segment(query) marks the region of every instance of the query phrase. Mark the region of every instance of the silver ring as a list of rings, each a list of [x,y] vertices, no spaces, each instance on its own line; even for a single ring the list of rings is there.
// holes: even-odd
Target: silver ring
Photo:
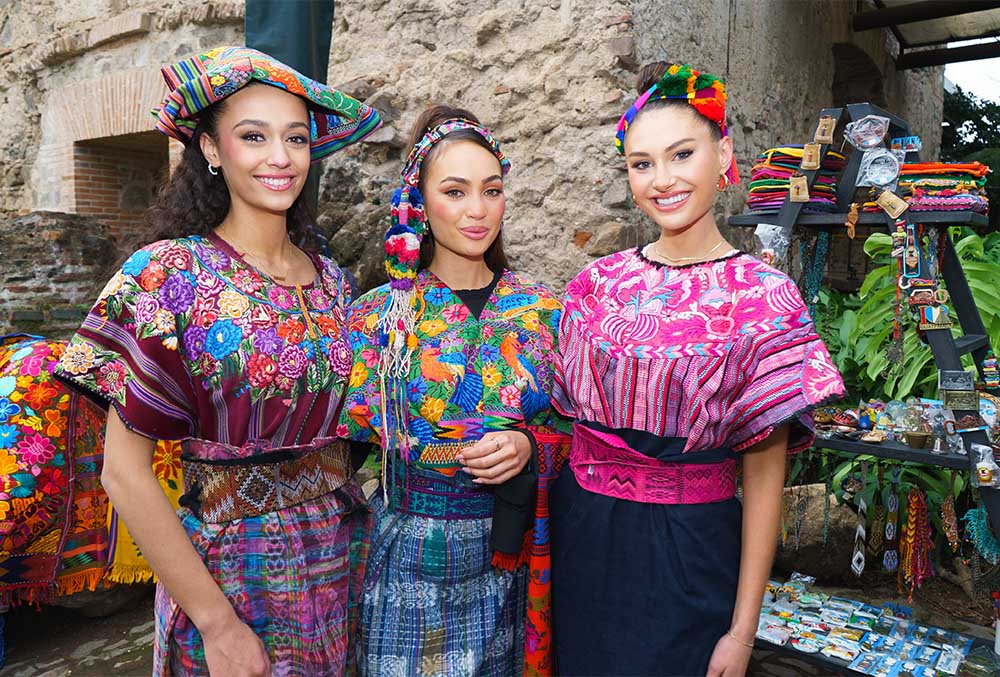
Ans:
[[[495,451],[499,451],[501,448],[501,444],[499,440],[498,439],[494,439],[494,440],[496,447]]]

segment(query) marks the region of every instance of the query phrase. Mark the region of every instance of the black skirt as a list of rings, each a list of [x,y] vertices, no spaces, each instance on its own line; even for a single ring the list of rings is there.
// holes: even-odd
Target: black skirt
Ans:
[[[738,584],[742,522],[742,505],[736,497],[717,503],[682,505],[648,504],[612,498],[581,489],[567,463],[551,492],[553,623],[558,672],[563,677],[590,675],[641,676],[655,675],[687,676],[704,675],[716,643],[730,629]],[[617,431],[634,449],[663,461],[713,463],[733,456],[730,450],[702,451],[681,455],[684,439],[660,438],[636,431]]]

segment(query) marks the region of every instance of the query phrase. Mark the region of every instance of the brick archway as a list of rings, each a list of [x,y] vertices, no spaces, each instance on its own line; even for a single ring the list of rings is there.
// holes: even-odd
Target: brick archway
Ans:
[[[138,223],[156,187],[166,175],[169,157],[180,150],[180,144],[168,146],[166,138],[154,131],[150,109],[163,99],[164,84],[157,68],[144,68],[112,74],[49,93],[42,115],[42,139],[31,176],[33,209],[86,214],[103,220],[115,235]]]

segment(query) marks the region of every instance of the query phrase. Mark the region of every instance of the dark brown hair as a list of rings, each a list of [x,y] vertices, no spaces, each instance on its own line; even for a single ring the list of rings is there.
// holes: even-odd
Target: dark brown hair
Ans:
[[[481,121],[472,113],[464,109],[441,105],[434,105],[423,111],[415,122],[410,132],[407,147],[411,148],[418,144],[429,130],[451,119],[463,119],[478,125]],[[429,152],[423,161],[421,169],[422,175],[433,161],[436,154],[445,142],[468,141],[476,144],[493,154],[493,150],[480,134],[472,130],[465,129],[451,132]],[[494,273],[498,273],[510,267],[504,250],[502,232],[500,232],[484,254],[484,260],[488,268]],[[429,266],[433,258],[435,250],[435,242],[428,223],[427,231],[421,240],[419,268],[423,269]],[[423,193],[425,188],[422,176],[418,189]]]
[[[722,138],[721,129],[716,123],[702,115],[684,99],[657,99],[646,103],[637,115],[636,120],[644,111],[671,107],[682,108],[688,110],[708,126],[713,140],[717,141]],[[671,64],[663,61],[658,61],[644,64],[637,73],[636,84],[637,92],[640,96],[662,78]]]
[[[208,162],[201,150],[200,139],[204,133],[217,140],[217,123],[228,102],[224,99],[202,110],[192,139],[186,144],[181,160],[157,195],[145,215],[145,229],[141,229],[122,249],[128,254],[133,250],[157,240],[179,238],[191,235],[207,235],[223,221],[230,208],[230,193],[220,169],[218,176],[208,173]],[[304,190],[297,197],[287,212],[286,227],[292,242],[298,244],[304,241],[308,225],[313,222]],[[252,83],[247,86],[268,86],[260,83]]]

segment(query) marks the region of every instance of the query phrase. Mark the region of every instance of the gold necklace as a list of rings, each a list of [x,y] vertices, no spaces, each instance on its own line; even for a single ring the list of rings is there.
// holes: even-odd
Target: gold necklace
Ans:
[[[239,256],[280,283],[284,283],[288,275],[288,270],[286,269],[285,274],[281,275],[272,272],[267,265],[262,265],[263,260],[259,255],[242,249],[235,240],[230,237],[223,237],[223,231],[217,230],[217,234],[229,243]],[[291,246],[290,238],[286,233],[286,242]]]
[[[677,263],[701,261],[706,259],[717,250],[726,242],[725,239],[721,239],[718,243],[702,255],[690,257],[671,257],[663,253],[658,246],[659,242],[653,244],[652,248],[658,257],[666,260],[671,263]]]

